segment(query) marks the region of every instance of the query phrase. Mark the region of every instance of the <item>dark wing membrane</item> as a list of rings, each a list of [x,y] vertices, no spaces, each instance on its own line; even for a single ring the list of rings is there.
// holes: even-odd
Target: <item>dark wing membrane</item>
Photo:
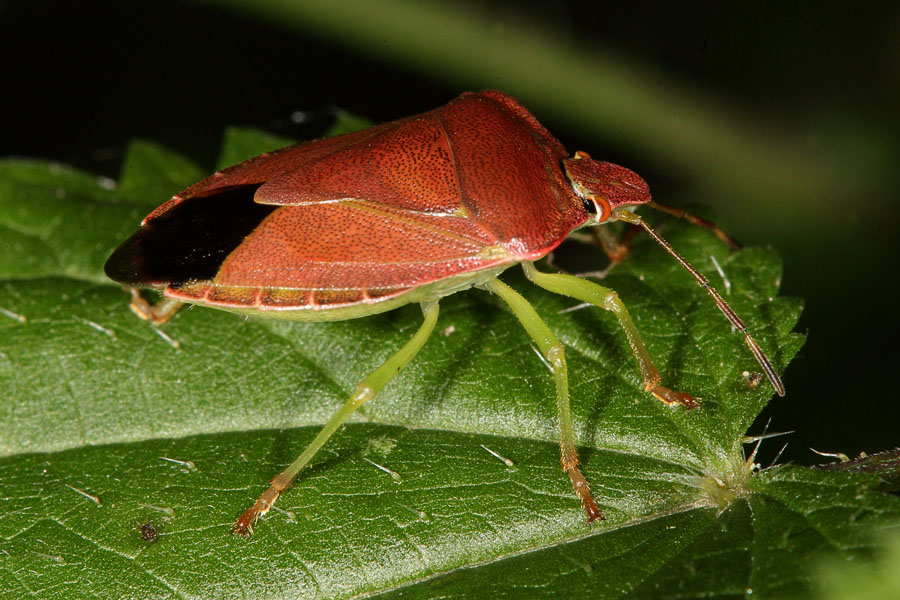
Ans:
[[[220,192],[213,197],[194,198],[180,202],[146,223],[111,255],[105,266],[106,275],[118,282],[133,286],[159,286],[214,278],[222,263],[277,207],[254,204],[253,197],[258,185],[231,188]]]

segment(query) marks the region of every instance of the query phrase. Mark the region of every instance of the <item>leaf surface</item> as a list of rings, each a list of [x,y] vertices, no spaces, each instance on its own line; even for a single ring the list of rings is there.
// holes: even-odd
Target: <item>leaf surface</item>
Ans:
[[[0,597],[354,597],[362,594],[411,597],[747,597],[801,597],[811,589],[805,560],[822,551],[847,559],[867,549],[871,532],[898,522],[898,499],[875,491],[875,477],[783,467],[752,474],[743,457],[744,434],[773,392],[767,382],[753,388],[741,373],[758,369],[746,346],[688,274],[648,240],[637,240],[630,256],[601,282],[622,296],[669,386],[699,396],[703,408],[689,413],[667,408],[642,391],[636,364],[614,317],[597,309],[562,312],[576,302],[535,289],[513,268],[501,277],[526,295],[568,348],[573,410],[584,470],[607,521],[590,527],[559,466],[553,382],[515,318],[498,299],[476,289],[444,299],[437,331],[418,357],[336,435],[246,541],[229,535],[230,524],[264,488],[267,480],[300,452],[361,379],[411,338],[422,318],[415,305],[369,318],[333,323],[290,323],[243,318],[202,308],[183,310],[159,330],[133,317],[125,293],[101,273],[105,258],[153,206],[194,181],[201,170],[163,149],[144,143],[133,146],[118,186],[61,166],[10,160],[0,164],[0,404],[7,425],[0,439]],[[777,297],[781,262],[771,250],[752,248],[731,254],[712,234],[671,221],[663,233],[722,289],[713,256],[730,284],[726,297],[782,371],[803,340],[791,331],[802,309],[797,299]],[[279,140],[236,129],[222,153],[231,161],[273,148]],[[142,539],[141,527],[157,531],[155,540]]]

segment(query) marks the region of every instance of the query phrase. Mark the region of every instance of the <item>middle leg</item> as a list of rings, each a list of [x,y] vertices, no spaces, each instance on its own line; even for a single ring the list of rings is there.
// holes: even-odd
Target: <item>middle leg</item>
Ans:
[[[526,299],[495,277],[481,287],[501,297],[510,307],[517,318],[527,331],[550,366],[555,379],[557,395],[557,407],[560,435],[560,446],[562,469],[568,474],[574,490],[581,501],[588,516],[588,522],[603,518],[591,494],[588,483],[579,469],[579,460],[575,444],[569,397],[567,365],[565,359],[564,347]]]

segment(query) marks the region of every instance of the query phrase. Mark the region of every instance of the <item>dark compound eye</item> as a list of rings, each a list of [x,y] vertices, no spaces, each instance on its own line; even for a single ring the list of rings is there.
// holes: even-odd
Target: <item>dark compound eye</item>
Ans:
[[[589,214],[597,214],[597,208],[594,202],[587,198],[582,197],[582,201],[585,209]]]

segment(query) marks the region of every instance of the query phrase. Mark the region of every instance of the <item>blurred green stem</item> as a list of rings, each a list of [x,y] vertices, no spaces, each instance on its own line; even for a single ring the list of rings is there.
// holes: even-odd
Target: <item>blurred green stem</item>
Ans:
[[[497,87],[515,95],[543,120],[564,119],[599,139],[613,140],[693,180],[701,182],[711,196],[726,194],[731,199],[750,200],[767,213],[765,207],[789,199],[796,210],[838,193],[844,179],[831,163],[809,156],[795,135],[764,129],[663,75],[605,52],[591,41],[569,37],[541,23],[494,17],[460,2],[411,2],[399,0],[334,0],[330,1],[220,0],[219,4],[271,20],[281,26],[300,30],[352,49],[365,56],[404,65],[429,79],[455,82],[461,90]]]

